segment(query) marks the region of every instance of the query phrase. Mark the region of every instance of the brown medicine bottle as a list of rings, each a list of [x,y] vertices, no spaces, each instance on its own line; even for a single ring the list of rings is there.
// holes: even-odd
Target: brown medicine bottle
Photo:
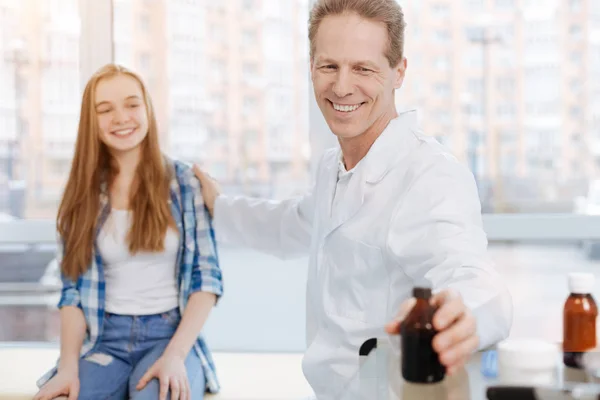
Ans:
[[[598,314],[597,306],[591,293],[594,285],[594,275],[587,273],[571,273],[568,277],[568,281],[570,294],[565,303],[563,311],[563,361],[566,366],[576,368],[581,368],[581,358],[584,352],[596,347],[596,322]]]
[[[436,309],[430,304],[431,294],[431,289],[427,288],[418,287],[413,289],[413,295],[417,302],[401,324],[400,328],[401,340],[401,363],[402,375],[405,381],[416,383],[433,383],[441,381],[445,375],[445,367],[440,363],[438,353],[432,348],[432,342],[435,335],[437,333],[432,324],[433,316]]]

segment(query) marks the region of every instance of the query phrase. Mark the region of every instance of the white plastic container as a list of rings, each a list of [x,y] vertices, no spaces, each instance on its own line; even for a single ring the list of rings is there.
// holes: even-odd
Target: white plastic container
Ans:
[[[510,339],[498,344],[497,348],[498,354],[498,377],[502,383],[511,384],[536,385],[553,385],[558,384],[558,373],[561,360],[561,353],[559,345],[536,339]]]

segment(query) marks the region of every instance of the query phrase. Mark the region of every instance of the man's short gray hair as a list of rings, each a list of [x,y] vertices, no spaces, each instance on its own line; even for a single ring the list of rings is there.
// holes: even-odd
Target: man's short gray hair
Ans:
[[[315,50],[315,38],[319,27],[324,18],[331,15],[341,15],[347,13],[354,13],[363,18],[374,21],[384,23],[387,29],[389,42],[385,55],[388,60],[390,67],[396,67],[402,60],[404,56],[404,32],[406,26],[402,9],[396,0],[318,0],[311,10],[309,21],[309,31],[310,53],[311,60],[314,56]]]

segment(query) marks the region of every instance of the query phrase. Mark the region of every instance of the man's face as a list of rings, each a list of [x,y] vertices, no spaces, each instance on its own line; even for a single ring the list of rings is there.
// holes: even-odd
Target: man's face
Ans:
[[[390,120],[395,112],[393,91],[401,86],[406,65],[405,59],[392,69],[385,55],[388,46],[388,36],[385,24],[364,19],[355,14],[345,14],[337,16],[327,16],[321,23],[315,38],[314,56],[311,62],[311,72],[315,95],[319,106],[332,132],[341,139],[352,138],[362,134],[375,123],[389,115]]]

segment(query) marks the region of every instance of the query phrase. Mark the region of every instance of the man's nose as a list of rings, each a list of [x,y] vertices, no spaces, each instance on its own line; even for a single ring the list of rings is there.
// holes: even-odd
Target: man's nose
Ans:
[[[333,92],[337,97],[342,98],[352,94],[353,88],[352,78],[350,74],[347,70],[341,69],[337,73],[333,88]]]

